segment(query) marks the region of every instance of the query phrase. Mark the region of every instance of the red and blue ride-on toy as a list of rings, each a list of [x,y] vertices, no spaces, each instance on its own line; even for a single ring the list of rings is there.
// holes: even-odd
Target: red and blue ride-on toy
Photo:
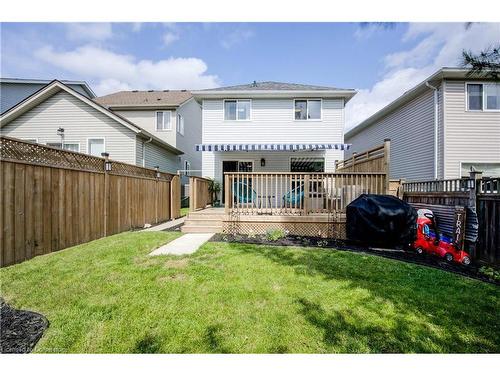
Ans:
[[[413,245],[413,247],[418,254],[426,253],[436,255],[443,258],[447,261],[450,262],[454,261],[468,266],[471,262],[470,255],[454,243],[452,238],[442,233],[439,233],[437,227],[434,215],[432,211],[427,209],[420,209],[416,212],[418,213],[417,224],[417,237]]]

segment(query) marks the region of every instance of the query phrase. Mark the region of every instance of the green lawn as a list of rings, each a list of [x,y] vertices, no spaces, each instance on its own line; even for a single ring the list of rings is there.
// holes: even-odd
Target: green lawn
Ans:
[[[194,255],[183,257],[163,256],[153,258],[146,256],[152,249],[178,236],[171,232],[133,232],[114,236],[41,257],[1,270],[2,294],[13,307],[41,312],[50,320],[50,326],[36,348],[36,352],[82,352],[91,353],[114,352],[128,353],[161,352],[189,353],[194,352],[242,353],[295,352],[319,353],[340,352],[500,352],[500,288],[442,271],[364,254],[309,248],[291,248],[222,243],[207,243]]]
[[[180,211],[180,216],[183,217],[181,216],[186,216],[189,211],[189,207],[184,207],[186,208],[181,208]]]

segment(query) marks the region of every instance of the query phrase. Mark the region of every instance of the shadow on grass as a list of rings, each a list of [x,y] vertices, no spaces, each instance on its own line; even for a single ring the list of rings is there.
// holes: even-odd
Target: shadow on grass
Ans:
[[[204,340],[209,349],[210,352],[217,353],[221,353],[226,354],[231,352],[222,344],[222,339],[221,335],[222,325],[220,324],[214,324],[216,325],[211,325],[207,327]]]
[[[307,321],[323,331],[325,345],[350,352],[363,351],[390,352],[499,352],[500,340],[497,334],[499,318],[499,292],[497,287],[485,284],[479,288],[469,280],[438,271],[372,256],[332,250],[314,249],[305,250],[240,244],[237,249],[243,253],[261,256],[282,265],[292,267],[298,275],[319,276],[327,280],[348,281],[340,286],[353,291],[360,288],[369,292],[369,298],[361,301],[349,311],[327,311],[319,304],[302,297],[298,297],[299,311]],[[389,303],[393,308],[392,315],[383,310],[383,303]],[[383,321],[376,323],[366,321],[367,317],[375,317]],[[345,296],[351,295],[346,291]]]
[[[160,353],[161,345],[161,340],[156,336],[150,333],[148,333],[140,340],[136,344],[132,353],[139,354],[153,354]]]

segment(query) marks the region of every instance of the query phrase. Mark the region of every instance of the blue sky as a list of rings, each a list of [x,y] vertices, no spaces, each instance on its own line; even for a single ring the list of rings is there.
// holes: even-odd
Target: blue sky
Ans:
[[[348,23],[99,23],[76,24],[72,23],[2,23],[1,44],[2,49],[1,76],[7,77],[75,79],[87,81],[99,95],[123,89],[192,89],[244,83],[266,80],[315,84],[359,89],[359,93],[346,110],[347,127],[352,127],[442,66],[457,65],[462,48],[478,50],[500,40],[500,24],[474,24],[467,29],[463,23],[434,24],[418,23],[368,24]]]

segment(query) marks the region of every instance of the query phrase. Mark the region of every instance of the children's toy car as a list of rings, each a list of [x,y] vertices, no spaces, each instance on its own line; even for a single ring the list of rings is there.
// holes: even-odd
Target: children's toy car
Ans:
[[[458,248],[453,242],[453,239],[445,234],[438,232],[436,223],[433,212],[427,209],[420,209],[416,212],[418,213],[417,224],[417,237],[413,245],[416,252],[420,254],[424,253],[433,254],[443,258],[449,262],[454,261],[468,266],[471,262],[470,255],[462,249]]]

